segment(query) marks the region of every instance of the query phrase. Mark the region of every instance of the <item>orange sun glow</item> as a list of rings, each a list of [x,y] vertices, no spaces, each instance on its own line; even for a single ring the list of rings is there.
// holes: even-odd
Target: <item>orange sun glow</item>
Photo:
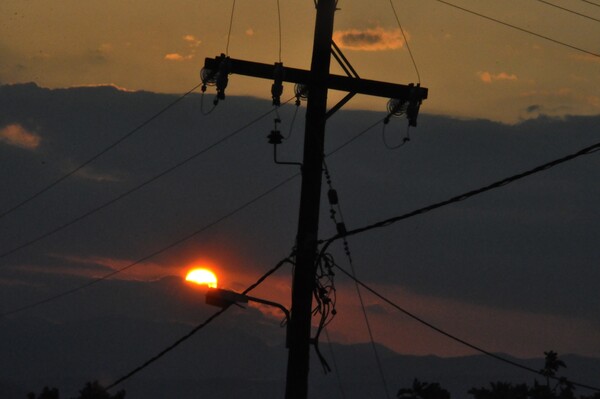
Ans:
[[[201,285],[205,285],[211,288],[217,288],[217,278],[215,274],[211,271],[207,269],[202,268],[198,268],[192,270],[188,272],[185,279],[188,281]]]

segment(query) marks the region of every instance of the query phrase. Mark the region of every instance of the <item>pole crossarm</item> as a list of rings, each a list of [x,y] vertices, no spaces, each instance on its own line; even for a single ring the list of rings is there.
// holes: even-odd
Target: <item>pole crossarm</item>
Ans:
[[[317,9],[310,71],[282,66],[281,62],[269,64],[233,59],[223,54],[214,58],[206,58],[201,74],[202,82],[202,93],[206,91],[208,85],[216,85],[217,95],[214,104],[224,99],[229,75],[235,74],[270,80],[273,106],[279,106],[284,82],[293,83],[302,86],[295,89],[298,106],[301,98],[306,98],[304,149],[302,164],[302,178],[296,247],[295,266],[292,279],[291,308],[287,333],[288,353],[285,399],[304,399],[308,397],[309,358],[310,346],[316,345],[317,339],[311,339],[313,308],[313,295],[317,270],[318,237],[326,123],[328,118],[343,106],[356,94],[361,94],[391,99],[388,103],[388,118],[405,114],[409,126],[415,126],[421,103],[428,97],[428,89],[416,84],[402,85],[360,78],[339,48],[333,41],[334,15],[337,10],[337,0],[320,0],[314,2]],[[328,93],[329,89],[346,92],[345,96],[328,111]],[[332,55],[348,76],[330,74]]]
[[[428,93],[428,89],[420,86],[411,84],[407,85],[398,84],[332,74],[329,74],[326,82],[321,82],[329,89],[373,96],[396,99],[404,101],[421,101],[427,98]],[[275,69],[274,65],[229,58],[229,72],[235,74],[271,80],[274,78]],[[309,86],[321,83],[312,81],[310,71],[288,67],[284,67],[283,81],[291,83],[301,84]],[[206,58],[204,68],[211,71],[218,71],[222,58],[216,57],[214,58]]]

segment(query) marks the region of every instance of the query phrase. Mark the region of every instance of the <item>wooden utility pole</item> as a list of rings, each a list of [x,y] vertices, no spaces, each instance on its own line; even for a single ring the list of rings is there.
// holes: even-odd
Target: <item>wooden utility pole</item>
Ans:
[[[317,13],[311,67],[311,78],[308,87],[308,98],[307,102],[301,194],[298,226],[296,266],[292,286],[292,315],[290,323],[289,346],[285,399],[306,399],[308,394],[309,351],[310,345],[312,310],[312,297],[315,284],[317,245],[318,235],[325,130],[327,107],[328,80],[330,65],[331,42],[333,31],[334,16],[337,0],[319,0],[317,7]]]
[[[349,76],[333,75],[329,74],[332,49],[332,37],[337,0],[318,0],[312,59],[310,71],[286,67],[281,71],[282,65],[271,65],[232,59],[223,55],[214,59],[206,58],[204,70],[208,79],[216,83],[219,98],[223,100],[228,74],[232,73],[305,85],[308,94],[302,170],[302,181],[297,238],[296,266],[293,277],[291,319],[288,326],[288,346],[289,350],[285,399],[306,399],[308,394],[309,352],[311,341],[312,298],[315,281],[318,234],[326,120],[356,93],[396,99],[400,104],[404,104],[410,124],[414,126],[420,104],[427,96],[427,89],[412,85],[400,85],[357,78],[353,69],[342,64],[342,60],[348,62],[335,45],[336,52],[332,53]],[[327,107],[327,94],[329,89],[347,91],[348,95],[328,112]]]

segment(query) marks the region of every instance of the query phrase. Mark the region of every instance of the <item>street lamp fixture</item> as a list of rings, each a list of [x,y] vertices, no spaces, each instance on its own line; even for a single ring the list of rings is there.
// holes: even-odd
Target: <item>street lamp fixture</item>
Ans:
[[[246,295],[229,290],[217,288],[209,288],[206,294],[206,304],[223,308],[236,304],[242,304],[250,302],[254,302],[278,308],[285,314],[286,334],[286,348],[287,346],[287,337],[289,330],[287,327],[290,320],[290,314],[289,310],[279,303]]]

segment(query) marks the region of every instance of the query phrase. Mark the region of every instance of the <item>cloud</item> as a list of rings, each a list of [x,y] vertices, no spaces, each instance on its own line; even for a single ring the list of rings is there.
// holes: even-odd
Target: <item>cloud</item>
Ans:
[[[495,74],[485,71],[481,72],[480,70],[477,74],[482,82],[489,84],[495,81],[515,81],[519,78],[514,74],[509,74],[505,72],[502,72]]]
[[[120,91],[132,93],[137,91],[135,90],[129,89],[125,87],[117,85],[118,84],[112,83],[93,83],[89,84],[80,84],[69,87],[72,88],[111,88]]]
[[[534,101],[537,103],[543,101],[545,105],[543,110],[545,114],[560,116],[575,111],[592,115],[597,115],[600,111],[600,97],[595,95],[590,95],[582,93],[571,88],[560,88],[556,90],[532,90],[521,93],[520,97],[529,101]]]
[[[189,34],[183,36],[183,40],[188,43],[191,47],[197,47],[201,45],[202,41],[195,37],[194,35]]]
[[[189,60],[193,59],[197,48],[201,45],[202,41],[195,36],[191,34],[186,35],[182,36],[182,40],[187,44],[188,50],[184,52],[174,52],[165,54],[164,59],[170,61],[180,62]]]
[[[0,141],[8,144],[14,146],[25,149],[33,150],[39,147],[41,141],[41,137],[35,133],[27,130],[19,124],[10,124],[1,129],[0,130]]]
[[[112,44],[108,43],[103,43],[95,49],[89,51],[86,55],[87,60],[93,64],[103,64],[109,61],[109,58],[113,50]]]
[[[86,169],[82,169],[77,172],[77,176],[85,179],[94,181],[99,182],[118,182],[123,180],[118,177],[107,173],[97,172],[92,170]]]
[[[169,53],[164,56],[165,61],[166,60],[179,62],[189,60],[193,58],[193,54],[184,55],[177,53]]]
[[[134,261],[130,259],[125,259],[92,255],[79,256],[77,255],[70,255],[50,254],[51,257],[68,262],[71,265],[58,268],[53,272],[57,272],[90,277],[97,277],[116,270],[127,269]],[[162,277],[165,275],[166,266],[157,263],[146,261],[142,270],[133,268],[112,277],[116,279],[152,281]]]
[[[594,55],[588,54],[575,54],[570,56],[571,59],[578,61],[589,63],[600,63],[600,58]]]
[[[352,29],[334,32],[333,37],[334,41],[338,44],[340,48],[345,49],[359,51],[381,51],[398,49],[404,46],[404,38],[400,29],[387,30],[381,27],[366,29]]]
[[[369,284],[386,282],[392,290],[401,285],[422,297],[434,295],[441,299],[533,314],[568,315],[594,321],[600,313],[596,282],[600,277],[597,263],[598,190],[591,189],[598,173],[591,156],[467,201],[352,238],[352,249],[359,272],[361,267]],[[356,228],[440,201],[582,148],[592,142],[600,117],[536,118],[513,126],[481,120],[467,121],[423,114],[407,151],[400,157],[382,147],[379,134],[361,136],[361,144],[348,146],[328,160],[342,203]],[[105,267],[118,267],[151,254],[182,237],[199,230],[268,189],[291,171],[274,168],[269,148],[252,134],[237,136],[196,160],[195,167],[182,168],[94,215],[10,259],[15,267],[30,264],[46,268],[79,267],[91,275]],[[84,159],[116,138],[131,124],[132,110],[143,115],[152,113],[158,102],[170,102],[169,95],[141,92],[129,93],[107,88],[44,89],[31,85],[0,86],[0,118],[43,128],[44,151],[6,151],[10,146],[0,146],[4,150],[0,181],[8,182],[15,199],[0,199],[8,204],[66,170],[69,163]],[[189,119],[200,106],[202,97],[194,95],[92,165],[99,170],[128,178],[121,184],[92,184],[75,178],[47,195],[20,218],[5,218],[0,235],[8,250],[120,194],[130,186],[155,175],[271,107],[268,101],[230,96],[226,108],[216,108],[213,118]],[[242,290],[287,254],[295,238],[296,212],[288,206],[297,202],[297,180],[211,228],[154,259],[156,267],[140,264],[127,270],[139,280],[176,272],[201,257],[212,258],[220,265],[224,287],[237,289],[226,282],[238,281]],[[330,122],[332,132],[356,132],[366,120],[381,119],[377,113],[364,111],[341,111],[343,116]],[[289,267],[281,270],[281,288],[273,289],[274,275],[252,295],[286,304],[289,299]],[[64,284],[57,274],[32,273],[26,280],[37,278],[45,292],[57,292]],[[542,93],[520,99],[523,108],[533,105],[549,106]],[[300,158],[301,135],[293,135],[287,159]],[[9,302],[17,307],[34,296],[16,292]],[[343,143],[344,136],[332,134],[326,145],[328,151]],[[326,238],[335,233],[335,227],[324,221],[319,238]],[[343,308],[353,296],[338,296],[340,322],[344,316]],[[115,308],[129,307],[129,302],[106,295]],[[543,319],[530,328],[534,333],[557,319]],[[557,337],[556,346],[572,348],[573,339]],[[52,257],[48,254],[65,254],[82,259],[81,263]],[[282,120],[291,120],[294,110],[281,107]],[[99,290],[81,291],[93,301]],[[344,259],[341,248],[332,248],[335,258]],[[586,353],[584,340],[579,340],[577,353]],[[168,296],[156,296],[155,306],[161,306]],[[574,92],[563,90],[557,93],[570,99]],[[449,327],[458,332],[466,331],[460,324]],[[429,351],[425,337],[419,347]],[[80,302],[67,299],[65,303],[80,306]],[[493,346],[507,351],[512,345]],[[555,104],[569,103],[559,96]],[[596,344],[588,350],[599,354]],[[440,345],[438,354],[449,353]],[[533,107],[531,113],[547,110]],[[228,110],[239,110],[233,118]]]
[[[246,35],[249,36],[254,36],[255,32],[254,29],[250,28],[248,28],[245,32]]]

